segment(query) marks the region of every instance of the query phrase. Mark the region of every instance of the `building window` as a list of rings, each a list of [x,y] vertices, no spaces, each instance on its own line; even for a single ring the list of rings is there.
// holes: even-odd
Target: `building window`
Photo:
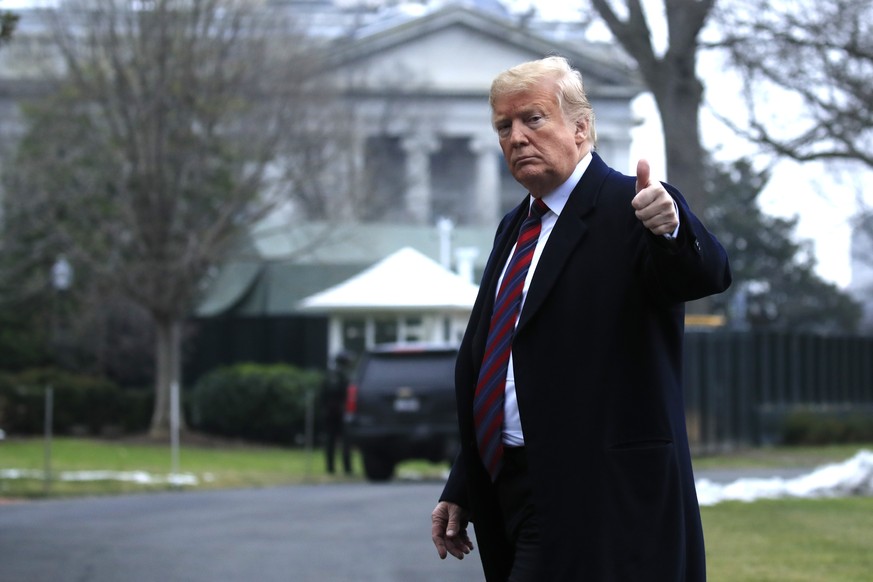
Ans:
[[[406,219],[404,196],[406,190],[404,161],[405,154],[400,146],[399,138],[392,136],[372,136],[367,139],[365,157],[365,187],[361,189],[367,199],[362,204],[362,217],[364,221],[386,221]]]
[[[462,225],[470,224],[476,220],[476,213],[469,210],[470,202],[474,198],[473,186],[475,182],[475,157],[471,155],[468,144],[469,138],[452,138],[442,137],[442,149],[431,157],[432,216],[451,218],[455,224]]]
[[[417,342],[425,340],[425,330],[422,316],[414,316],[403,318],[401,322],[402,328],[402,337],[404,342]]]
[[[349,350],[355,353],[360,354],[364,352],[366,348],[366,321],[363,319],[345,319],[342,324],[343,344],[344,349]]]
[[[374,319],[374,344],[394,343],[398,341],[398,327],[396,318]]]

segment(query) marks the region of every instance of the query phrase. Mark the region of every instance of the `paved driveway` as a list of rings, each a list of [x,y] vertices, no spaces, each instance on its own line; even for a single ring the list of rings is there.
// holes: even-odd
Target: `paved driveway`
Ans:
[[[439,560],[429,538],[430,514],[443,484],[399,482],[384,485],[360,483],[229,491],[161,493],[82,499],[39,501],[0,505],[0,582],[275,582],[466,582],[483,580],[477,552],[462,560]],[[797,469],[778,471],[763,469],[759,471],[697,471],[696,476],[723,483],[742,477],[796,476],[809,470]]]
[[[475,553],[464,560],[439,560],[429,538],[430,512],[441,489],[441,484],[394,483],[381,485],[345,484],[231,491],[162,493],[100,498],[27,502],[0,506],[0,582],[199,582],[203,581],[290,582],[397,582],[476,581],[482,579],[479,560]]]

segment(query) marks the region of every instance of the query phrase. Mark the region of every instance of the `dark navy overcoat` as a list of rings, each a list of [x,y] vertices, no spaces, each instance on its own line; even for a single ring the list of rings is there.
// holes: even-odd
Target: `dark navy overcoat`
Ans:
[[[678,206],[681,227],[675,242],[650,233],[635,216],[631,201],[635,194],[635,178],[613,171],[596,153],[558,219],[535,270],[513,342],[515,383],[544,554],[542,580],[550,582],[699,582],[705,580],[704,542],[687,438],[682,383],[682,363],[685,302],[722,292],[732,279],[725,250],[696,217],[676,188],[664,184]],[[456,389],[462,448],[441,498],[471,509],[478,550],[489,582],[505,581],[511,561],[511,551],[503,540],[501,519],[494,491],[478,456],[473,426],[472,403],[498,278],[529,207],[527,199],[501,220],[456,365]]]

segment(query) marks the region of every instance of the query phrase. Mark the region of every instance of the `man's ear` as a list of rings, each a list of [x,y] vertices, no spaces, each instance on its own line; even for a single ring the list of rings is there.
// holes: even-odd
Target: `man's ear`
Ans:
[[[590,127],[589,122],[587,117],[576,122],[576,132],[575,130],[576,143],[579,144],[583,143],[590,138],[589,131]]]

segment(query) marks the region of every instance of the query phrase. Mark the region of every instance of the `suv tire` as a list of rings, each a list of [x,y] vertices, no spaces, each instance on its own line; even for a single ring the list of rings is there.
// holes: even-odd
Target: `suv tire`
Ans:
[[[368,480],[376,482],[382,482],[390,480],[393,475],[396,463],[383,452],[379,452],[369,449],[364,449],[362,452],[364,471]]]

